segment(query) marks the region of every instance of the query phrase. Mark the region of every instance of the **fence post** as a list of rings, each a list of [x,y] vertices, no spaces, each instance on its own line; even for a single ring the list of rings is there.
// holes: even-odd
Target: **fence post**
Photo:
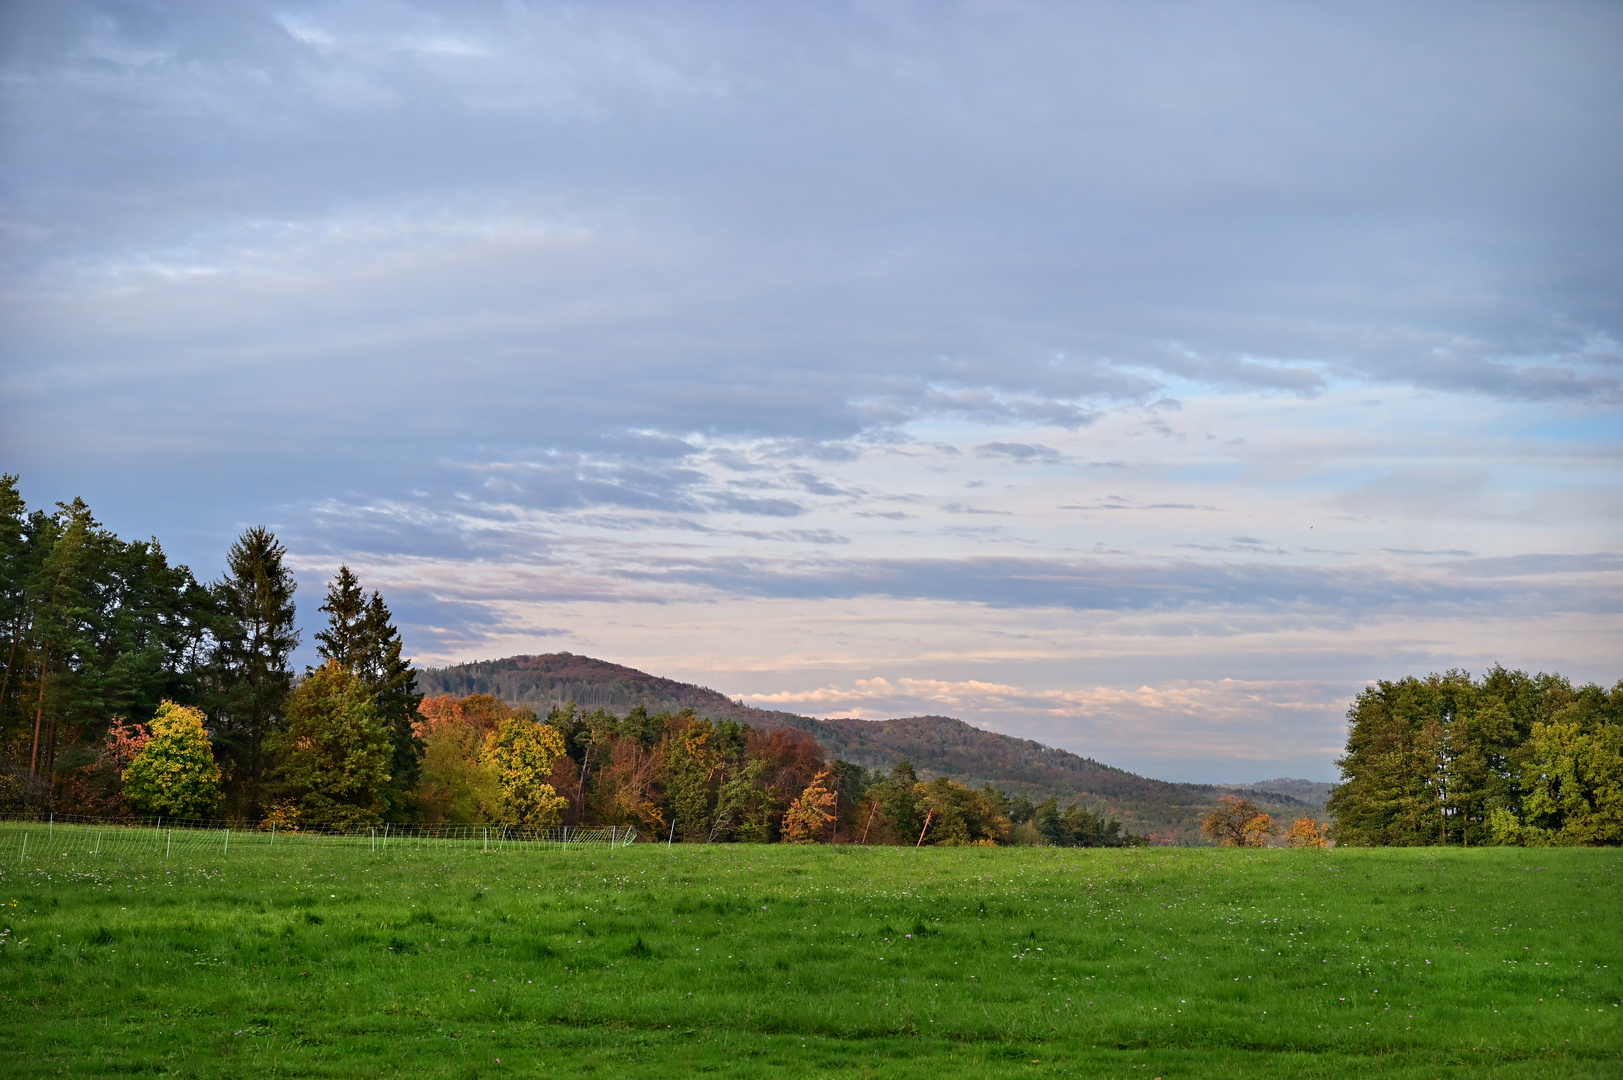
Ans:
[[[223,854],[228,854],[229,850],[229,829],[228,825],[225,829],[225,832]]]
[[[29,834],[25,831],[23,835],[21,851],[19,861],[20,866],[25,859],[26,855],[26,842]]]
[[[169,857],[172,851],[172,837],[173,829],[171,828],[167,831],[166,838],[166,859]]]
[[[667,846],[669,851],[674,838],[674,829],[676,822],[676,820],[673,815]]]

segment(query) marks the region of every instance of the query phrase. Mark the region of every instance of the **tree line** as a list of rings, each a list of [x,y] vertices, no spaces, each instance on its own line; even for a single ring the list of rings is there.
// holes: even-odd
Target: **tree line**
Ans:
[[[1350,845],[1615,845],[1623,843],[1623,680],[1608,690],[1594,683],[1576,687],[1561,675],[1508,670],[1498,665],[1477,680],[1464,670],[1374,683],[1357,697],[1347,713],[1350,726],[1345,755],[1337,762],[1343,778],[1328,802],[1334,841]]]
[[[0,477],[0,656],[0,812],[41,811],[119,817],[224,818],[291,828],[397,821],[635,826],[647,834],[691,842],[854,842],[876,844],[1039,844],[1112,847],[1132,842],[1118,823],[1080,807],[967,787],[944,776],[923,782],[906,761],[883,775],[826,756],[805,732],[705,719],[688,710],[651,715],[641,707],[623,715],[566,704],[542,718],[485,695],[423,699],[387,603],[343,566],[328,586],[315,639],[320,664],[296,674],[291,659],[301,640],[286,549],[267,528],[249,528],[228,549],[224,576],[206,584],[168,559],[157,539],[124,542],[96,520],[82,500],[29,511],[12,474]]]
[[[1075,805],[1061,809],[1053,797],[1035,805],[1023,795],[1012,798],[989,785],[974,790],[945,776],[923,782],[907,761],[882,774],[826,756],[812,736],[793,728],[760,729],[734,720],[701,718],[691,708],[654,714],[639,706],[622,715],[600,708],[586,711],[571,702],[552,709],[544,721],[528,708],[515,708],[490,695],[428,697],[422,703],[417,731],[425,749],[417,793],[423,821],[490,822],[516,820],[507,792],[514,778],[497,757],[504,731],[544,730],[551,755],[536,787],[547,795],[547,816],[525,820],[532,824],[633,826],[650,836],[687,842],[830,842],[919,846],[1021,844],[1075,846],[1118,846],[1131,842],[1119,824]]]
[[[413,727],[420,695],[392,615],[378,592],[367,594],[347,567],[340,570],[321,606],[328,624],[315,635],[322,666],[299,679],[290,659],[300,640],[286,549],[265,527],[248,528],[229,548],[222,578],[201,583],[187,566],[171,564],[158,539],[124,541],[100,524],[82,499],[30,511],[19,492],[17,475],[0,476],[0,788],[0,811],[42,810],[114,816],[147,812],[260,820],[279,806],[324,807],[316,788],[338,782],[336,816],[403,820],[411,816],[421,747]]]

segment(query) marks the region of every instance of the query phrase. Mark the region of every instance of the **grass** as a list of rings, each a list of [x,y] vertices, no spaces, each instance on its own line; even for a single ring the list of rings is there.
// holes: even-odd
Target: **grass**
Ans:
[[[0,1071],[8,1075],[373,1076],[906,1076],[1329,1077],[1614,1077],[1623,1074],[1623,853],[1615,850],[1376,850],[1308,851],[802,848],[746,845],[559,849],[430,845],[375,851],[367,843],[245,836],[160,848],[152,832],[136,838],[33,826],[24,858],[19,827],[0,827]]]

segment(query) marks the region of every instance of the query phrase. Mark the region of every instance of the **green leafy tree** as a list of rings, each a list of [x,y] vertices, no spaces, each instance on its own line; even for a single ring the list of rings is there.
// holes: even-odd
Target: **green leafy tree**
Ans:
[[[426,699],[421,707],[421,734],[426,748],[413,799],[425,821],[475,823],[496,821],[500,816],[500,792],[493,768],[482,759],[486,740],[513,711],[495,698],[480,695],[461,700],[445,696]]]
[[[331,661],[310,673],[285,699],[286,727],[267,739],[267,749],[277,756],[276,786],[282,796],[296,807],[301,820],[349,825],[381,822],[390,776],[388,769],[392,747],[387,726],[379,716],[370,689],[350,671]]]
[[[1335,840],[1346,845],[1422,845],[1436,843],[1443,834],[1444,797],[1439,785],[1445,763],[1443,730],[1446,697],[1438,693],[1439,676],[1426,680],[1410,678],[1392,682],[1382,681],[1362,692],[1349,709],[1350,728],[1346,755],[1337,762],[1344,779],[1331,795],[1328,808],[1335,818]]]
[[[267,743],[284,725],[284,708],[294,681],[290,658],[299,641],[293,597],[297,585],[285,563],[286,549],[268,529],[256,526],[246,530],[228,551],[228,574],[214,586],[218,609],[213,648],[207,669],[208,700],[224,754],[231,766],[229,781],[237,786],[242,811],[256,816],[261,806],[263,786],[271,768]]]
[[[380,593],[374,590],[369,598],[354,573],[345,565],[329,585],[326,599],[320,610],[328,614],[328,626],[315,634],[319,656],[325,661],[335,661],[361,679],[373,693],[375,706],[389,729],[392,743],[390,804],[395,816],[409,815],[412,808],[409,794],[417,784],[425,746],[414,730],[423,695],[416,690],[416,675],[409,659],[402,657],[403,640]]]
[[[1012,824],[1004,812],[1001,792],[990,798],[985,790],[975,791],[944,776],[915,787],[916,808],[923,811],[925,822],[915,843],[949,846],[1000,843],[1007,839]]]
[[[202,711],[166,701],[160,705],[149,727],[150,735],[122,773],[124,795],[135,808],[167,817],[197,818],[210,816],[219,807],[221,773],[215,762]]]
[[[82,500],[59,505],[57,514],[26,513],[11,481],[0,484],[0,543],[7,547],[0,602],[9,618],[4,674],[0,674],[0,723],[9,739],[21,733],[27,741],[27,767],[43,795],[65,783],[70,796],[80,785],[74,773],[95,764],[96,747],[115,716],[153,714],[162,700],[190,700],[191,648],[207,623],[207,599],[185,567],[171,567],[157,541],[126,543],[98,524]]]
[[[1623,704],[1622,682],[1608,695],[1592,695],[1561,708],[1549,722],[1535,721],[1523,756],[1522,777],[1526,792],[1516,810],[1501,806],[1493,811],[1492,824],[1499,842],[1531,845],[1586,846],[1623,844],[1623,722],[1613,718]]]
[[[502,821],[534,827],[550,827],[559,823],[562,811],[568,803],[547,780],[557,760],[567,755],[561,733],[527,714],[507,719],[487,741],[486,757],[498,783]]]
[[[777,803],[767,786],[770,767],[766,759],[754,758],[746,761],[742,768],[734,771],[718,790],[716,810],[709,839],[716,841],[735,841],[765,844],[773,839]]]
[[[1335,817],[1331,833],[1338,844],[1393,845],[1515,843],[1611,843],[1610,779],[1613,758],[1606,724],[1623,723],[1623,696],[1592,684],[1577,688],[1557,674],[1528,674],[1495,666],[1479,681],[1460,671],[1374,683],[1352,704],[1346,756],[1339,761],[1344,781],[1333,791],[1327,809]]]
[[[691,713],[678,714],[666,746],[665,776],[667,820],[673,821],[678,834],[690,841],[709,840],[713,826],[719,784],[716,780],[722,761],[710,744],[716,730],[709,720],[692,719]]]

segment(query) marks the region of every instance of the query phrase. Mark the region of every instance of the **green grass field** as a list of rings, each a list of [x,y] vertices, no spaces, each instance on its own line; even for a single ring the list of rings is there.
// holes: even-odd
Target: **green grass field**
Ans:
[[[369,843],[237,836],[227,852],[217,836],[164,851],[155,833],[115,837],[33,825],[24,857],[20,825],[0,828],[0,1071],[8,1075],[352,1076],[407,1075],[816,1076],[1418,1077],[1623,1076],[1623,853],[1616,850],[1274,850],[878,849],[744,845],[557,849],[434,845],[374,851]]]

